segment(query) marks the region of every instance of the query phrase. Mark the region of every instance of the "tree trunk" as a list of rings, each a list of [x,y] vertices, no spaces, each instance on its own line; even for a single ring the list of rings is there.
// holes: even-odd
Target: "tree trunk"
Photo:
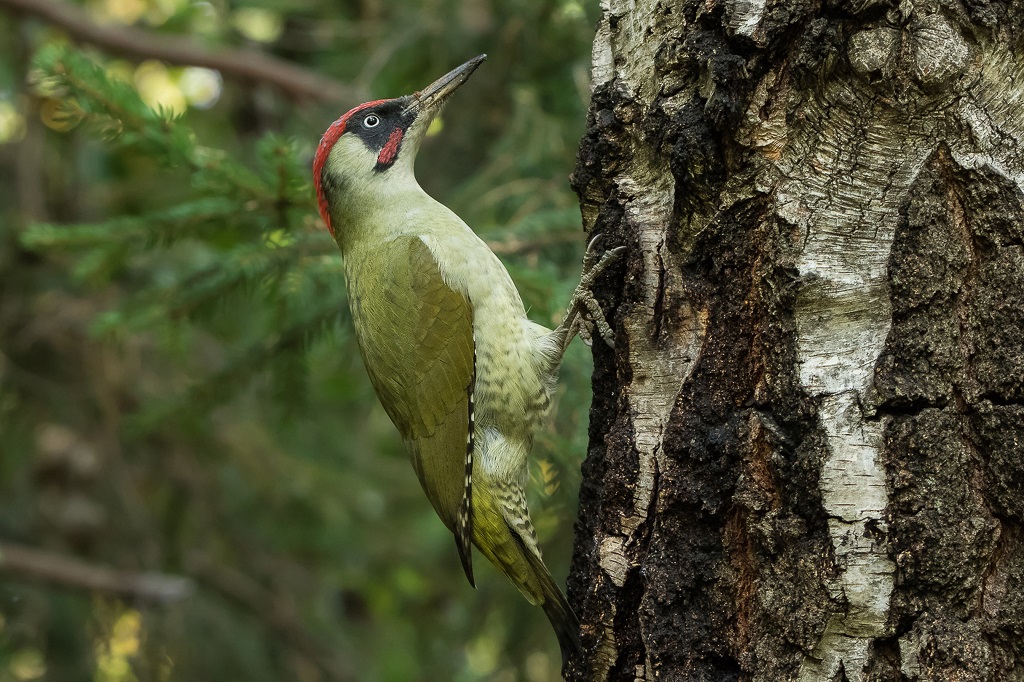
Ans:
[[[630,248],[622,280],[599,292],[615,318],[616,350],[595,346],[594,402],[569,592],[580,613],[588,656],[573,680],[1024,680],[1024,10],[1019,2],[988,0],[769,2],[765,0],[605,0],[593,54],[593,100],[574,178],[588,231]]]

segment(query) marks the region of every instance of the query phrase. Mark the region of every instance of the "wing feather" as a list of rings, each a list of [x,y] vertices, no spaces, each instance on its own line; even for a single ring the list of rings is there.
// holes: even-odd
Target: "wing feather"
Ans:
[[[368,293],[376,288],[376,296],[357,295],[352,298],[357,335],[370,378],[382,403],[404,439],[417,476],[441,519],[454,534],[466,576],[472,584],[472,497],[473,435],[472,400],[475,383],[475,355],[472,308],[467,297],[448,286],[429,247],[419,238],[405,238],[387,246],[388,261],[383,267],[379,258],[366,258],[367,266],[350,279],[350,289]],[[362,301],[383,301],[381,306],[366,306]]]

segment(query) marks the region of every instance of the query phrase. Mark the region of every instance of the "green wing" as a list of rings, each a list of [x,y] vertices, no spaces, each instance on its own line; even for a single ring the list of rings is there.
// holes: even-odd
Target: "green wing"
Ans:
[[[349,284],[353,316],[360,347],[371,380],[381,402],[403,437],[419,480],[442,521],[454,534],[463,566],[470,583],[474,583],[472,571],[472,526],[473,390],[475,383],[475,352],[472,311],[468,298],[447,286],[432,253],[419,238],[398,239],[359,260],[358,270],[350,273]]]

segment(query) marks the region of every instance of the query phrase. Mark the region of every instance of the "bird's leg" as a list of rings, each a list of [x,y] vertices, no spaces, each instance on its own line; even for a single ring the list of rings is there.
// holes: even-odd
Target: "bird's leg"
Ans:
[[[579,335],[588,346],[592,344],[595,330],[608,346],[614,348],[613,332],[592,292],[591,287],[598,277],[622,255],[627,247],[621,246],[599,254],[595,246],[602,236],[598,235],[591,240],[584,257],[582,278],[572,297],[565,317],[554,333],[560,342],[560,348],[563,353],[575,336]]]

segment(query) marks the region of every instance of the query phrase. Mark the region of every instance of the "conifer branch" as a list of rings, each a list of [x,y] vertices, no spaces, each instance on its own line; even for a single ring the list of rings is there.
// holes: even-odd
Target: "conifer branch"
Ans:
[[[303,355],[307,346],[340,318],[345,305],[345,298],[337,297],[313,312],[304,311],[299,319],[284,320],[280,329],[273,339],[257,342],[235,353],[220,370],[204,378],[182,394],[162,400],[153,400],[146,410],[131,417],[128,432],[128,438],[139,438],[152,431],[154,427],[177,415],[187,413],[208,414],[215,406],[226,401],[261,372],[267,369],[274,370],[274,362],[288,365],[278,370],[295,372],[287,380],[278,372],[271,377],[275,393],[289,392],[289,403],[301,404],[308,374],[304,365],[295,365],[304,362]]]

